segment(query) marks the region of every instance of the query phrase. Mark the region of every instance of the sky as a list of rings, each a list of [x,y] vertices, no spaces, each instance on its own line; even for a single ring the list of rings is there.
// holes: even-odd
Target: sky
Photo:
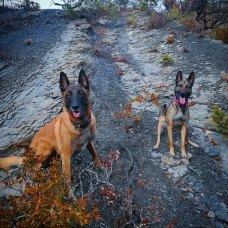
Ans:
[[[52,0],[35,0],[36,3],[37,1],[40,5],[42,10],[43,9],[61,9],[61,7],[59,6],[55,6],[52,2]],[[157,9],[158,11],[165,8],[163,7],[165,6],[161,6],[161,2],[162,1],[158,0],[158,5]],[[63,4],[63,1],[59,0],[54,0],[55,3],[59,3]]]
[[[35,0],[35,2],[38,2],[40,4],[41,8],[41,9],[58,8],[56,9],[61,8],[60,6],[56,6],[53,4],[50,3],[53,1],[49,0]],[[63,1],[59,0],[54,0],[55,3],[59,3],[63,4]]]

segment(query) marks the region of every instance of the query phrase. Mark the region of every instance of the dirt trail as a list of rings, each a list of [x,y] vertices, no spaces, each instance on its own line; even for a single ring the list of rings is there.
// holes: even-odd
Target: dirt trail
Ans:
[[[78,20],[70,22],[64,21],[66,29],[61,32],[61,39],[50,48],[43,58],[30,69],[23,69],[20,64],[10,65],[1,70],[1,77],[13,78],[14,72],[18,75],[23,72],[20,89],[14,86],[12,91],[9,83],[3,88],[1,98],[3,102],[1,109],[1,149],[4,156],[11,154],[13,150],[5,150],[10,145],[32,135],[43,125],[62,111],[61,98],[58,83],[59,71],[63,71],[70,77],[72,82],[76,80],[79,70],[84,68],[92,83],[92,92],[93,108],[97,121],[97,135],[94,142],[100,157],[104,164],[110,164],[111,168],[104,171],[99,170],[91,163],[92,159],[86,151],[72,159],[73,176],[75,177],[74,190],[76,196],[84,196],[93,191],[92,197],[100,206],[102,220],[90,227],[142,227],[146,220],[149,227],[165,227],[176,220],[178,227],[228,227],[227,191],[228,187],[228,179],[225,167],[223,172],[220,166],[225,165],[226,159],[223,163],[215,161],[211,157],[218,156],[223,146],[217,147],[210,145],[207,135],[200,129],[205,127],[208,120],[203,121],[210,111],[210,103],[219,98],[223,101],[226,84],[215,84],[220,78],[221,71],[228,71],[227,67],[222,60],[227,56],[227,47],[222,44],[196,38],[195,34],[189,33],[187,38],[181,36],[182,28],[174,23],[168,28],[147,31],[146,17],[138,12],[138,27],[127,27],[125,22],[129,13],[124,13],[117,22],[113,22],[106,18],[102,18],[93,27],[84,20]],[[133,113],[140,113],[143,118],[139,124],[132,125],[132,120],[117,120],[114,115],[115,111],[120,111],[120,103],[124,108],[128,101],[139,95],[145,90],[158,95],[159,103],[168,103],[173,92],[174,78],[179,69],[183,70],[185,77],[193,69],[196,73],[197,77],[192,99],[199,102],[192,109],[191,136],[192,140],[200,144],[200,148],[187,147],[188,159],[184,160],[180,159],[180,132],[174,131],[174,137],[176,154],[173,161],[168,155],[167,132],[162,133],[162,142],[158,152],[152,149],[156,141],[156,126],[160,108],[152,102],[133,102]],[[171,54],[175,61],[173,65],[165,67],[158,63],[163,53]],[[10,186],[0,183],[0,191],[2,199],[9,194],[20,194],[12,189],[17,186]],[[178,34],[176,42],[172,44],[166,44],[166,39],[174,29]],[[9,177],[4,171],[0,171],[1,178],[6,180],[15,177],[18,169],[11,169]],[[111,190],[118,197],[102,194],[100,189],[103,185],[106,190]],[[200,54],[205,55],[210,49],[214,49],[214,57],[205,57]],[[183,46],[187,46],[190,50],[185,56],[182,51]],[[128,178],[128,174],[134,159],[133,171]],[[160,51],[155,53],[150,50],[156,46]],[[126,148],[119,145],[117,141],[121,141]],[[209,43],[207,49],[203,47],[204,43]],[[227,107],[227,102],[222,102],[225,108]],[[118,150],[120,152],[119,157],[115,157]],[[228,148],[226,143],[223,148]],[[18,154],[18,149],[13,151]],[[219,93],[217,86],[221,89]]]

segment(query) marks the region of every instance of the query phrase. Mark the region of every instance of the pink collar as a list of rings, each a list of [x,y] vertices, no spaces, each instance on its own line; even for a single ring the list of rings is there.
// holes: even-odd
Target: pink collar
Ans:
[[[186,100],[185,104],[180,104],[180,103],[174,94],[174,101],[178,107],[183,108],[188,104],[188,100]]]

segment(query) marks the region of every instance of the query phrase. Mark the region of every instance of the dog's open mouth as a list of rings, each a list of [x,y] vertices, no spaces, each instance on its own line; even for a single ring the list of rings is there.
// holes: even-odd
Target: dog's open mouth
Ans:
[[[180,104],[184,105],[186,102],[186,101],[185,97],[181,97],[180,95],[180,100],[179,98]]]
[[[82,114],[78,111],[73,111],[73,114],[75,118],[79,118],[81,115]]]

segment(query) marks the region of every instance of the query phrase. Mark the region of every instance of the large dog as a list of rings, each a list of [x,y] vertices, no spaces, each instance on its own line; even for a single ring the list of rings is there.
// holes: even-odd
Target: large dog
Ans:
[[[193,146],[198,147],[196,143],[191,142],[189,138],[189,130],[188,126],[189,116],[188,99],[192,92],[192,87],[194,83],[195,77],[194,72],[191,72],[188,79],[183,79],[181,70],[176,74],[176,85],[174,91],[174,98],[172,102],[171,102],[167,108],[165,104],[162,108],[161,114],[158,123],[157,132],[158,136],[156,146],[155,144],[154,149],[158,149],[160,142],[160,137],[163,127],[163,126],[167,126],[170,151],[170,155],[174,155],[174,150],[172,134],[172,128],[177,125],[181,126],[181,156],[186,158],[185,142],[187,142]]]
[[[79,74],[78,83],[76,84],[70,84],[69,80],[64,72],[60,72],[60,88],[63,95],[64,112],[40,129],[31,142],[31,148],[33,148],[38,156],[40,164],[44,164],[47,159],[54,153],[58,153],[62,160],[62,168],[67,177],[68,181],[71,183],[70,159],[73,154],[77,154],[87,147],[94,160],[100,168],[101,164],[92,141],[95,138],[96,124],[95,118],[91,109],[91,105],[89,95],[89,82],[84,70],[82,69]],[[12,156],[13,157],[1,158],[0,161],[0,168],[6,169],[10,166],[23,164],[23,158]]]

